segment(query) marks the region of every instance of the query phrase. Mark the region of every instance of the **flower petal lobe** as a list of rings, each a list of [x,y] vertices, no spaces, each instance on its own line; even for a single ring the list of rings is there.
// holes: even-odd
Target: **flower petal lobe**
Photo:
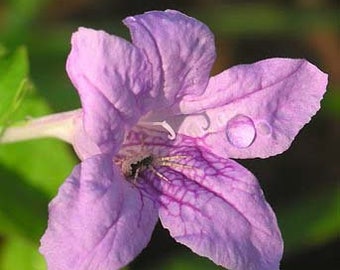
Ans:
[[[154,176],[153,187],[158,196],[160,207],[160,218],[163,225],[177,241],[186,245],[195,252],[212,260],[217,264],[235,270],[277,270],[282,256],[283,248],[281,236],[274,213],[264,197],[261,189],[256,179],[250,172],[234,161],[221,158],[206,152],[201,152],[198,148],[180,147],[170,154],[179,157],[185,157],[177,162],[185,162],[185,167],[175,164],[171,167],[157,167],[158,172],[167,178],[169,182],[163,181]]]
[[[181,123],[178,127],[179,133],[196,138],[198,144],[203,145],[220,156],[232,158],[254,158],[259,157],[264,158],[281,153],[287,149],[300,130],[320,108],[320,101],[326,90],[327,80],[327,75],[305,60],[299,59],[290,59],[272,58],[248,65],[240,65],[229,69],[211,78],[205,93],[201,96],[183,100],[180,105],[182,113],[185,114]],[[241,122],[239,115],[244,116]]]
[[[130,127],[136,123],[142,114],[146,112],[151,105],[152,101],[149,94],[149,90],[152,86],[151,67],[143,53],[137,48],[128,42],[118,37],[109,35],[103,31],[99,31],[83,28],[78,28],[80,29],[72,35],[72,48],[67,60],[67,71],[70,78],[77,90],[80,96],[84,114],[84,129],[91,138],[99,147],[103,153],[111,152],[115,152],[123,139],[125,127]]]
[[[121,268],[132,260],[148,243],[158,218],[155,204],[137,189],[122,179],[121,174],[108,156],[100,155],[87,159],[75,168],[72,174],[61,187],[58,194],[49,205],[49,222],[47,230],[41,240],[40,252],[45,256],[49,270],[60,270],[71,269],[78,270],[99,269],[103,270],[108,269],[112,270]]]
[[[215,59],[215,52],[214,39],[213,35],[206,25],[177,11],[168,10],[166,11],[151,11],[144,14],[126,18],[123,22],[129,27],[132,37],[133,43],[144,51],[153,67],[154,88],[151,90],[153,96],[158,96],[159,107],[167,106],[171,105],[185,95],[198,95],[202,93],[206,87],[208,82],[210,71]]]

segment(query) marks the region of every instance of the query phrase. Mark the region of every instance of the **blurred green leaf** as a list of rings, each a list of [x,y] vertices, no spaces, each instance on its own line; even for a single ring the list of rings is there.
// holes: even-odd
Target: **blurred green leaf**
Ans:
[[[330,89],[329,90],[325,95],[323,102],[323,106],[327,111],[335,116],[339,117],[340,115],[340,89],[335,87]]]
[[[340,24],[338,17],[339,13],[338,10],[302,10],[273,5],[267,5],[250,3],[250,4],[212,6],[209,10],[201,9],[193,12],[194,16],[211,26],[213,32],[230,36],[253,35],[263,34],[278,35],[286,34],[291,35],[296,35],[307,34],[313,31],[323,29],[329,30],[333,28],[336,32]]]
[[[1,57],[2,58],[6,55],[7,51],[6,47],[1,44],[0,43],[0,61],[2,61]]]
[[[7,0],[9,8],[11,9],[9,13],[16,14],[14,15],[19,16],[28,20],[35,18],[40,10],[45,4],[49,2],[49,0],[28,0],[30,1],[24,0]]]
[[[8,168],[15,171],[24,177],[32,184],[41,189],[45,193],[51,196],[56,193],[57,188],[64,179],[71,171],[72,167],[76,164],[76,159],[70,147],[64,143],[54,139],[40,139],[38,140],[26,141],[17,143],[0,145],[0,164],[4,165]],[[26,97],[24,101],[13,117],[13,119],[19,121],[28,117],[30,118],[48,114],[51,112],[44,99],[40,97],[34,92],[30,96]]]
[[[39,43],[33,38],[30,43],[32,59],[32,79],[37,86],[37,89],[40,95],[44,97],[54,110],[72,110],[80,107],[79,97],[76,91],[66,73],[65,66],[66,58],[70,49],[70,39],[71,33],[77,28],[73,28],[66,31],[61,31],[56,29],[52,34],[46,31],[41,33],[39,34],[45,37],[45,41]]]
[[[38,245],[30,243],[23,238],[15,236],[10,236],[12,237],[7,238],[4,244],[4,247],[2,251],[2,259],[0,262],[0,270],[19,270],[17,269],[26,270],[45,270],[46,266],[43,257],[39,254],[38,249]]]
[[[4,7],[3,5],[5,11],[1,13],[0,34],[0,39],[4,42],[6,46],[11,46],[11,47],[20,45],[29,35],[30,30],[34,27],[34,21],[39,17],[37,16],[44,6],[50,1],[48,0],[5,0]]]
[[[297,252],[303,249],[323,244],[338,237],[340,230],[340,217],[339,213],[340,197],[339,189],[335,188],[330,188],[323,192],[320,189],[318,192],[314,191],[312,195],[303,197],[297,202],[291,205],[284,210],[278,213],[279,221],[285,243],[285,249],[287,253]]]
[[[43,232],[47,222],[47,206],[48,202],[57,191],[57,188],[71,171],[77,160],[69,149],[64,143],[51,139],[42,139],[40,140],[30,141],[4,145],[0,145],[0,185],[0,228],[3,232],[14,231],[24,235],[34,241],[37,241]],[[16,116],[20,119],[29,116],[36,116],[49,111],[43,99],[35,95],[32,95],[24,101]],[[8,226],[1,226],[6,223]]]
[[[60,141],[49,139],[39,140],[0,145],[0,232],[7,234],[17,234],[25,237],[32,242],[37,243],[45,228],[47,223],[47,206],[49,201],[56,193],[59,186],[71,171],[76,162],[76,159],[70,148]],[[36,117],[51,113],[51,111],[45,100],[41,97],[39,97],[32,87],[19,107],[17,94],[0,93],[4,96],[10,96],[15,102],[15,109],[13,109],[13,102],[3,107],[3,112],[7,108],[12,111],[10,116],[11,122],[23,120],[28,117]],[[22,61],[24,53],[19,50],[13,57],[15,63]],[[21,76],[27,75],[28,65],[26,62],[26,67],[9,74],[17,74]],[[15,85],[19,85],[18,81]],[[2,90],[7,91],[8,88]]]
[[[8,169],[1,165],[0,166],[0,233],[13,234],[20,234],[33,242],[37,243],[46,225],[47,215],[47,205],[50,199],[40,190],[26,182],[25,179],[14,171]]]
[[[218,266],[208,259],[207,258],[201,257],[196,254],[188,252],[189,253],[182,254],[184,253],[176,254],[175,254],[167,260],[165,260],[163,264],[158,266],[154,268],[156,269],[169,270],[220,270],[225,269],[225,268]]]
[[[22,47],[6,57],[0,58],[0,126],[6,126],[11,120],[11,116],[14,112],[19,106],[24,96],[29,88],[28,75],[29,70],[28,65],[28,61],[26,49]]]

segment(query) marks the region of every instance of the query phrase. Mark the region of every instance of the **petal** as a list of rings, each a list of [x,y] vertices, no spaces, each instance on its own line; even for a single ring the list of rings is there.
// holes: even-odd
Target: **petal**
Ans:
[[[147,198],[136,188],[122,179],[121,174],[108,156],[100,155],[86,160],[74,169],[71,175],[61,187],[58,194],[49,205],[49,222],[47,230],[41,240],[40,252],[46,257],[49,270],[62,270],[69,269],[78,270],[99,269],[103,270],[108,269],[112,270],[121,268],[129,262],[146,246],[150,239],[152,231],[157,221],[157,211],[154,202]]]
[[[101,31],[92,30],[92,29],[81,28],[72,35],[72,49],[67,60],[67,71],[70,78],[77,90],[80,96],[84,113],[84,129],[101,150],[103,152],[115,151],[123,139],[125,127],[134,125],[141,115],[145,113],[152,102],[149,95],[149,90],[152,86],[151,67],[141,50],[124,40]]]
[[[208,82],[210,71],[215,59],[215,52],[214,39],[213,35],[206,25],[177,11],[168,10],[166,11],[151,11],[144,14],[125,18],[124,23],[129,27],[132,37],[133,43],[144,51],[153,67],[154,88],[151,90],[153,96],[158,96],[158,106],[171,105],[183,96],[188,94],[197,95],[202,94]]]
[[[96,143],[95,143],[84,129],[83,118],[83,112],[84,111],[80,110],[80,114],[78,117],[75,122],[74,128],[75,130],[72,144],[75,151],[80,160],[85,160],[85,159],[98,154],[101,154],[101,150]]]
[[[252,158],[259,157],[263,158],[281,153],[287,149],[299,131],[320,108],[320,101],[326,89],[327,81],[327,75],[305,60],[275,58],[265,60],[249,65],[239,65],[225,71],[211,79],[205,93],[201,97],[183,100],[180,105],[182,113],[191,115],[183,117],[177,128],[179,133],[193,137],[197,140],[197,144],[203,145],[216,154],[226,157],[235,158]]]
[[[160,208],[160,218],[163,225],[177,241],[186,245],[195,252],[212,260],[217,264],[232,270],[278,270],[283,250],[283,245],[280,233],[274,213],[264,198],[263,193],[256,179],[250,172],[234,161],[223,159],[207,152],[202,152],[196,148],[177,147],[170,152],[172,157],[168,163],[155,168],[163,179],[158,178],[157,174],[151,172],[149,177],[153,178],[153,192],[158,193]]]

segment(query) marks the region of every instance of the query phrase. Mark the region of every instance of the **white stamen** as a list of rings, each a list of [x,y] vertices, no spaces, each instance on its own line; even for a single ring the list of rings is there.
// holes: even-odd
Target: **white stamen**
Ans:
[[[176,134],[173,128],[164,120],[165,121],[159,122],[139,122],[139,124],[146,125],[156,126],[160,126],[164,128],[165,130],[169,132],[168,138],[171,140],[174,140],[176,138]]]

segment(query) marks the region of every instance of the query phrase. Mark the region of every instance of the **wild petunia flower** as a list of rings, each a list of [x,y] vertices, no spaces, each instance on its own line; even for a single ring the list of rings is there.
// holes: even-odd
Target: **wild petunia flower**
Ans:
[[[327,84],[327,75],[305,60],[277,58],[264,60],[250,65],[238,65],[210,78],[210,71],[215,58],[214,38],[209,29],[202,23],[177,11],[149,12],[123,20],[132,34],[132,43],[102,31],[80,28],[72,37],[72,49],[67,61],[67,72],[81,98],[82,109],[40,122],[49,127],[45,135],[54,134],[71,142],[82,161],[67,179],[49,206],[49,223],[41,242],[40,250],[45,257],[50,270],[112,270],[121,268],[135,258],[148,243],[158,218],[174,239],[198,254],[209,258],[217,264],[233,270],[277,270],[282,256],[283,243],[274,213],[265,199],[256,177],[231,158],[265,158],[285,151],[299,131],[318,110]],[[65,132],[53,125],[53,121],[67,127]]]

